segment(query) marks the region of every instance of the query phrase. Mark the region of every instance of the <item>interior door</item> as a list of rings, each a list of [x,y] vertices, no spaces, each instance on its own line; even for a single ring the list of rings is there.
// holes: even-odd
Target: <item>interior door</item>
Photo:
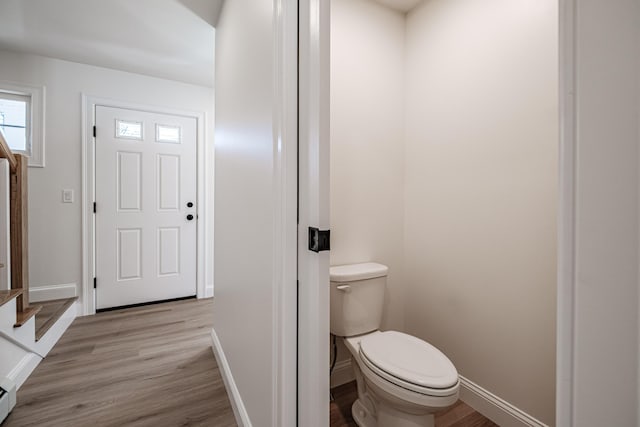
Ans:
[[[196,152],[197,126],[195,118],[162,114],[103,106],[96,106],[95,116],[96,130],[95,146],[96,197],[96,308],[102,309],[196,295],[196,242],[197,230],[196,199],[197,189]]]

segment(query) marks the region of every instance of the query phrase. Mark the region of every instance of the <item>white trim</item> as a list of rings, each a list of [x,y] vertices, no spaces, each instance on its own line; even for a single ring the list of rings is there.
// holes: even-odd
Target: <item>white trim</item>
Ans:
[[[205,289],[204,298],[210,298],[214,297],[214,288],[213,283],[209,284],[208,284]]]
[[[575,0],[559,0],[559,63],[560,85],[559,89],[560,117],[558,231],[557,321],[556,332],[557,347],[556,372],[556,425],[561,426],[572,426],[574,409],[574,359],[575,333],[574,329],[576,288],[575,261],[576,234],[575,230],[576,216],[575,210],[576,178],[576,106],[575,102],[576,74],[575,66],[576,62],[575,28],[576,10]]]
[[[42,359],[42,358],[34,353],[29,353],[24,356],[16,366],[7,374],[7,378],[8,378],[16,384],[16,388],[19,390],[20,388],[35,369],[38,365]]]
[[[226,389],[237,423],[239,427],[251,427],[252,425],[249,416],[242,400],[241,396],[234,379],[228,362],[225,355],[220,342],[214,329],[211,330],[212,348]]]
[[[274,74],[273,161],[274,180],[273,215],[273,239],[272,262],[273,266],[272,289],[272,324],[273,336],[272,359],[272,391],[271,395],[273,411],[272,426],[296,426],[297,406],[297,326],[297,208],[298,198],[297,189],[298,123],[297,108],[298,86],[298,2],[282,0],[274,0]]]
[[[29,346],[26,342],[33,340],[35,336],[35,321],[32,322],[31,319],[23,326],[27,325],[31,326],[31,330],[22,336],[18,336],[17,332],[12,335],[0,330],[0,338],[7,341],[12,344],[18,347],[24,351],[29,353],[33,353],[42,358],[46,355],[41,354],[36,349]],[[29,336],[26,340],[24,335]]]
[[[308,427],[329,425],[329,376],[327,372],[329,362],[329,251],[315,253],[308,250],[308,227],[312,226],[327,230],[330,226],[329,209],[329,141],[330,137],[329,116],[329,88],[330,2],[322,0],[304,0],[299,3],[299,192],[298,301],[298,425]]]
[[[67,283],[69,284],[64,284],[41,286],[33,287],[29,289],[29,302],[38,302],[69,298],[77,296],[77,283]]]
[[[352,367],[351,362],[351,358],[343,360],[336,363],[332,374],[330,378],[330,386],[331,388],[339,386],[350,382],[355,380],[355,374]]]
[[[207,203],[208,203],[209,182],[205,179],[207,170],[210,166],[207,161],[208,158],[206,149],[208,116],[206,112],[193,116],[197,121],[197,130],[198,134],[196,159],[197,167],[197,240],[196,244],[197,252],[196,280],[197,286],[197,299],[206,298],[206,287],[209,282],[207,275],[206,263],[209,259],[208,254],[208,246],[206,242],[209,225],[209,219]]]
[[[45,126],[46,122],[45,117],[46,87],[44,86],[27,84],[8,81],[0,81],[0,92],[5,92],[20,95],[25,95],[30,97],[30,115],[31,127],[30,131],[31,147],[31,153],[28,157],[28,167],[45,167]]]
[[[39,341],[35,342],[34,347],[37,353],[46,357],[51,350],[71,324],[77,316],[78,312],[78,303],[75,302],[67,308],[67,309],[49,330],[44,335]]]
[[[32,345],[27,345],[17,337],[12,337],[0,332],[10,343],[17,346],[27,353],[21,359],[6,376],[15,383],[18,389],[21,387],[41,361],[51,350],[71,324],[76,317],[78,312],[78,303],[76,302],[67,308],[67,309],[51,328],[47,331],[43,337]],[[30,333],[30,342],[35,339],[33,327]],[[34,323],[34,319],[30,319],[32,327]]]
[[[95,314],[96,310],[95,292],[93,286],[93,278],[95,274],[95,224],[93,210],[93,203],[95,199],[95,165],[93,129],[95,122],[95,106],[103,106],[130,109],[169,115],[175,115],[195,118],[197,122],[197,214],[198,219],[197,236],[197,256],[196,289],[198,298],[205,298],[207,294],[206,285],[209,281],[206,265],[209,259],[209,251],[206,238],[210,220],[207,207],[208,197],[211,184],[205,177],[208,169],[212,166],[207,155],[207,113],[179,110],[174,108],[144,105],[87,95],[82,93],[82,124],[81,128],[82,138],[82,261],[81,311],[83,315]]]
[[[460,399],[473,408],[502,427],[547,427],[547,425],[538,420],[499,397],[462,376],[459,376],[461,385],[460,390]]]

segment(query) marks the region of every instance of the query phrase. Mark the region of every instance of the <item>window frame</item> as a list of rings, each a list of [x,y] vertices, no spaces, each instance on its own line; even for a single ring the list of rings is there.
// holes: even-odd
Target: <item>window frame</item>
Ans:
[[[5,95],[10,95],[6,98],[9,99],[11,95],[29,98],[27,117],[27,145],[30,149],[30,153],[17,150],[14,152],[28,156],[28,167],[45,167],[45,87],[5,81],[0,81],[0,96]]]

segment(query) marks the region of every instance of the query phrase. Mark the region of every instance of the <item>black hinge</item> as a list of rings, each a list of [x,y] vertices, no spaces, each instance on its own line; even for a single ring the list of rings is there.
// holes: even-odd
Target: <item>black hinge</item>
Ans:
[[[97,287],[97,279],[95,276],[93,280],[93,286],[95,290]]]
[[[314,252],[326,251],[330,250],[330,230],[320,230],[314,227],[308,227],[309,234],[308,249]]]
[[[96,202],[93,202],[93,213],[96,213],[97,211],[97,209]]]
[[[97,134],[97,131],[96,126],[93,126],[93,137],[95,138]]]

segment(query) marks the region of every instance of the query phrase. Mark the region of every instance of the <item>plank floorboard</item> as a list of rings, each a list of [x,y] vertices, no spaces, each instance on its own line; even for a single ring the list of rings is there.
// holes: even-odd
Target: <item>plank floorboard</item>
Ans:
[[[17,405],[2,427],[56,426],[83,427],[107,427],[237,426],[220,373],[211,349],[210,333],[213,319],[213,300],[188,300],[101,313],[94,316],[77,318],[67,331],[18,392]]]
[[[435,421],[435,427],[497,427],[497,425],[461,401],[458,401],[454,406],[436,414]],[[351,414],[351,407],[357,396],[356,382],[351,382],[331,389],[334,399],[330,404],[330,427],[358,427]]]

